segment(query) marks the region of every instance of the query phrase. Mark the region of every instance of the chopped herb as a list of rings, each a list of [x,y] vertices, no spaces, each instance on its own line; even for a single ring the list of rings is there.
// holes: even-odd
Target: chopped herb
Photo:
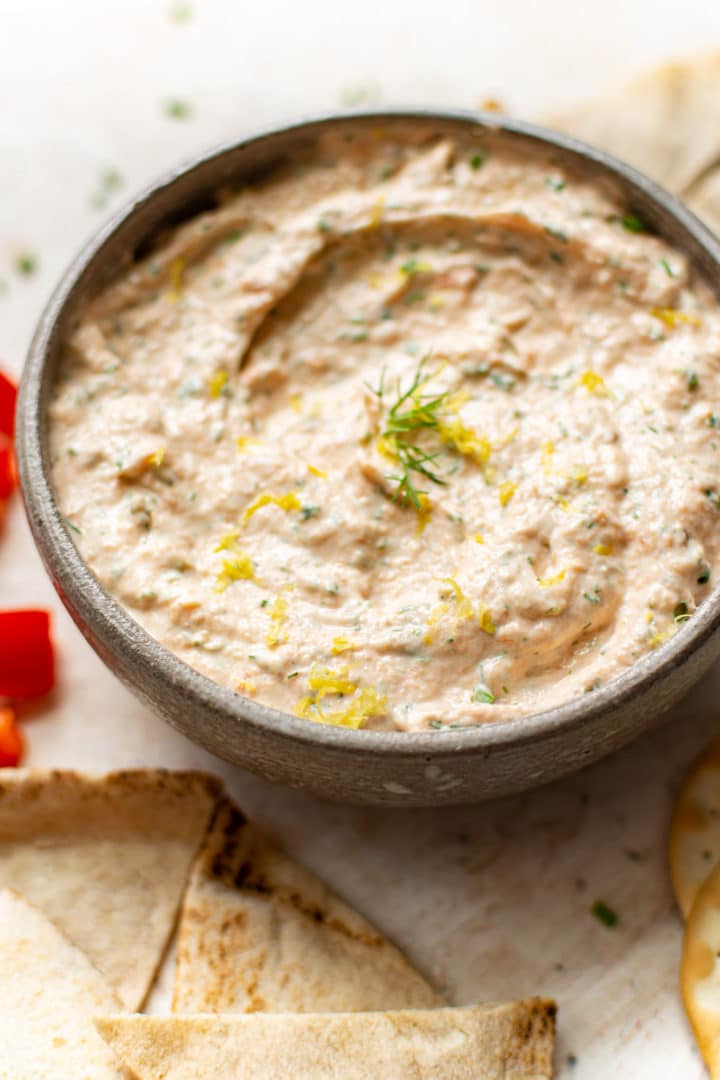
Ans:
[[[553,176],[548,176],[545,181],[547,186],[553,190],[558,192],[563,190],[567,183],[561,178]]]
[[[65,524],[74,532],[79,535],[83,535],[81,529],[77,526],[69,519],[65,517]]]
[[[470,157],[469,162],[471,169],[476,171],[482,167],[486,160],[486,155],[484,154],[476,153]]]
[[[445,726],[442,721],[436,719],[430,720],[430,727],[436,730],[441,730]]]
[[[269,603],[269,599],[265,598],[260,601],[259,607],[263,608],[267,607]]]
[[[390,454],[396,458],[402,470],[400,476],[389,476],[398,485],[393,499],[405,505],[412,505],[420,513],[423,509],[422,490],[415,487],[412,474],[416,473],[439,485],[444,485],[445,481],[435,471],[434,463],[439,455],[426,453],[415,444],[414,440],[421,431],[438,428],[440,419],[439,413],[447,397],[446,392],[435,396],[420,393],[433,376],[424,374],[424,358],[419,364],[409,388],[403,392],[398,382],[397,389],[398,398],[390,408],[381,437]],[[379,400],[383,401],[385,390],[383,377],[377,388],[371,388]]]
[[[699,378],[696,372],[686,372],[686,377],[688,390],[692,392],[698,389],[699,385]]]
[[[686,602],[680,601],[675,606],[673,612],[674,621],[679,624],[685,621],[691,617]]]
[[[290,680],[295,678],[299,675],[299,671],[296,671],[292,672],[287,675],[287,679]]]
[[[321,507],[316,505],[306,505],[301,508],[301,517],[302,521],[307,521],[316,516],[321,512]]]
[[[17,255],[15,262],[15,267],[17,272],[25,276],[31,276],[37,271],[37,259],[35,255],[28,252]]]
[[[192,15],[192,9],[189,3],[178,2],[171,5],[169,11],[169,17],[174,23],[181,24],[188,22]]]
[[[720,424],[720,419],[714,413],[708,417],[707,424],[713,428],[717,428]]]
[[[622,218],[622,225],[625,230],[632,233],[643,233],[647,231],[647,226],[643,219],[637,215],[633,214],[628,214]]]
[[[191,114],[191,108],[188,102],[178,99],[171,99],[165,103],[164,110],[167,116],[173,119],[187,119]]]
[[[601,602],[599,593],[599,589],[596,587],[593,593],[583,593],[583,596],[586,601],[595,604],[600,604]]]
[[[612,909],[602,900],[596,900],[591,909],[591,914],[608,929],[614,929],[618,924],[619,918],[616,912]]]
[[[497,387],[506,391],[509,391],[513,389],[516,383],[515,377],[507,373],[493,370],[489,374],[490,379]]]
[[[667,259],[664,258],[660,260],[660,264],[670,278],[674,278],[675,276],[674,272]]]
[[[475,271],[480,275],[484,275],[490,272],[491,268],[489,264],[476,263],[474,266]]]
[[[549,257],[554,261],[559,264],[564,263],[564,259],[563,255],[559,252],[553,250],[549,252]]]
[[[316,227],[319,232],[328,232],[331,228],[331,224],[329,220],[326,216],[321,216],[317,222]]]
[[[563,243],[567,243],[569,239],[568,235],[560,229],[546,225],[544,227],[546,233],[553,238]]]
[[[701,570],[701,572],[697,578],[697,583],[703,585],[708,583],[710,579],[710,567],[706,567]]]
[[[486,685],[480,683],[473,691],[471,695],[471,702],[476,703],[486,703],[491,704],[495,702],[495,697]]]

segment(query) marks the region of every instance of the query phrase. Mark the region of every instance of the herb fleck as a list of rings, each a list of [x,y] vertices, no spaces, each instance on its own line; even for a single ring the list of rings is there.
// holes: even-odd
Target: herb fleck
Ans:
[[[167,116],[172,119],[181,120],[189,118],[191,114],[191,107],[188,102],[180,99],[171,99],[165,103],[164,110]]]
[[[643,233],[647,231],[647,226],[643,219],[637,215],[633,214],[628,214],[622,218],[622,225],[625,230],[632,233]]]
[[[16,257],[15,264],[16,271],[24,276],[31,276],[36,272],[38,265],[36,256],[28,251],[20,254]]]
[[[619,918],[616,912],[612,909],[602,900],[596,900],[591,909],[591,914],[608,929],[614,929],[618,924]]]

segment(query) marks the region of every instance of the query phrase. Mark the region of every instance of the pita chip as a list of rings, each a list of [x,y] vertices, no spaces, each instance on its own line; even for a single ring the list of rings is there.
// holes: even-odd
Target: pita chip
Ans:
[[[143,1004],[172,932],[194,855],[202,839],[220,789],[218,781],[199,773],[172,773],[159,770],[120,772],[100,777],[64,771],[0,770],[0,888],[14,888],[36,906],[84,953],[117,993],[122,1007],[133,1011]]]
[[[0,890],[0,1079],[9,1080],[130,1080],[96,1030],[92,1019],[96,1014],[120,1008],[120,1002],[107,983],[79,949],[70,943],[44,915],[11,890]]]
[[[197,1080],[276,1080],[280,1076],[299,1080],[375,1080],[379,1077],[412,1077],[430,1080],[540,1080],[551,1077],[555,1019],[555,1003],[538,999],[500,1005],[406,1011],[333,1014],[269,1014],[179,1017],[114,1016],[97,1020],[98,1029],[122,1063],[130,1067],[140,1080]]]
[[[692,189],[708,171],[720,163],[720,50],[659,67],[609,94],[544,119],[548,125],[600,146],[632,164],[680,196],[689,197]]]
[[[172,1011],[185,1013],[288,1012],[347,1012],[407,1008],[427,1008],[445,1003],[439,994],[377,930],[330,891],[319,879],[275,848],[228,800],[222,802],[194,866],[181,914]]]

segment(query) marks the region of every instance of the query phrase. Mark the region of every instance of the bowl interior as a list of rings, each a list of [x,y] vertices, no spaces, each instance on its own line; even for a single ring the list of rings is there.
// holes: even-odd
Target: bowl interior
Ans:
[[[642,215],[652,228],[686,253],[720,298],[720,243],[688,210],[651,181],[601,151],[523,123],[473,113],[424,110],[379,111],[324,116],[261,133],[204,155],[160,178],[109,221],[73,261],[44,312],[31,347],[21,387],[18,440],[21,479],[29,520],[46,566],[67,607],[97,651],[126,682],[163,712],[163,695],[180,693],[190,705],[219,716],[224,722],[268,732],[287,745],[310,744],[314,747],[430,761],[437,752],[453,756],[497,746],[523,747],[561,730],[571,733],[590,715],[614,714],[619,701],[639,700],[652,681],[685,663],[696,651],[708,646],[720,626],[720,593],[716,589],[675,637],[593,693],[546,712],[481,727],[418,733],[353,731],[308,722],[260,704],[216,684],[183,663],[151,637],[101,586],[78,552],[55,500],[48,451],[48,405],[67,328],[84,302],[137,257],[143,255],[165,229],[213,205],[218,190],[256,179],[312,141],[319,131],[334,125],[357,127],[382,125],[385,130],[412,122],[464,135],[500,131],[528,148],[547,147],[602,182],[616,186],[630,209]]]

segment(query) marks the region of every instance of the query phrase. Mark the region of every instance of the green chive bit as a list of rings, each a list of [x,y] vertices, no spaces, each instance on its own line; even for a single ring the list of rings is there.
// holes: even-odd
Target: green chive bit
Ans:
[[[643,233],[647,231],[647,226],[643,219],[637,215],[633,214],[628,214],[622,218],[622,225],[625,230],[632,233]]]
[[[36,271],[38,267],[37,259],[35,255],[29,252],[25,252],[19,254],[16,258],[15,263],[16,271],[24,276],[32,276]]]
[[[619,918],[616,912],[612,909],[602,900],[596,900],[591,909],[591,914],[603,925],[609,929],[614,929],[618,924]]]
[[[188,102],[180,99],[171,99],[165,103],[164,109],[167,116],[173,119],[187,119],[191,114],[191,108]]]
[[[188,22],[192,16],[192,8],[190,4],[182,2],[176,2],[171,5],[169,11],[169,17],[174,23],[181,24]]]
[[[486,160],[486,156],[480,153],[476,153],[470,157],[469,162],[471,169],[476,171],[482,167]]]

